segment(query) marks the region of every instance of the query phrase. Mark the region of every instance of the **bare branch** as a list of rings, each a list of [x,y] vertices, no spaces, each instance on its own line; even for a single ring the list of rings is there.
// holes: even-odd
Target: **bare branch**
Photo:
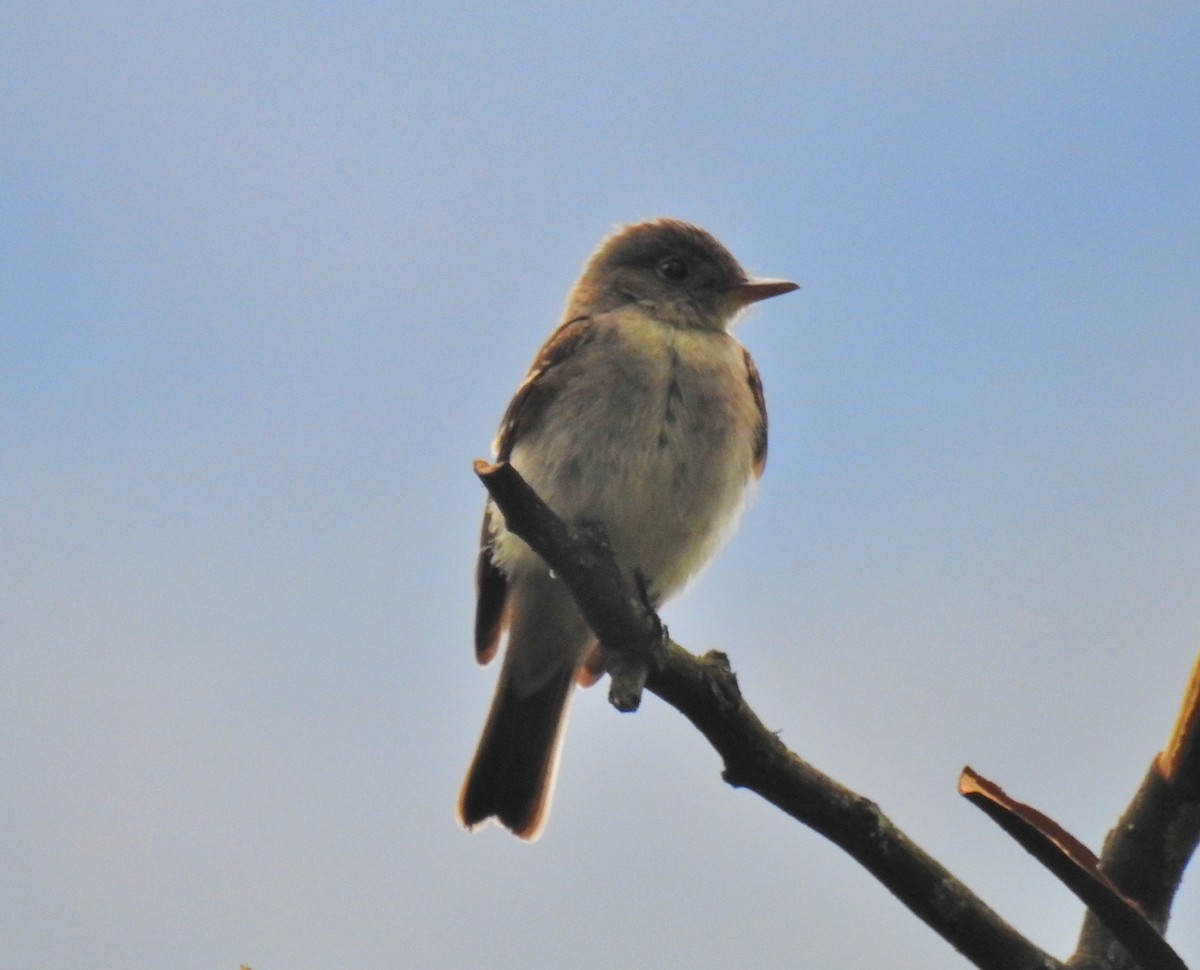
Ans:
[[[724,779],[734,786],[748,788],[841,847],[867,869],[905,905],[973,963],[984,970],[1056,970],[1062,965],[1007,924],[953,875],[904,835],[873,802],[842,786],[797,756],[766,728],[744,700],[725,655],[714,652],[698,658],[665,638],[662,626],[617,567],[609,552],[562,525],[546,527],[553,515],[510,467],[477,462],[475,470],[504,514],[508,528],[530,544],[565,582],[606,650],[622,658],[619,665],[645,668],[647,687],[686,716],[724,759]]]
[[[1137,902],[1126,897],[1100,869],[1099,861],[1091,851],[1054,821],[1036,809],[1010,797],[1001,788],[967,767],[960,778],[959,791],[980,808],[1080,898],[1137,965],[1145,970],[1187,970],[1186,965],[1153,924],[1148,921]]]
[[[1154,761],[1140,787],[1116,826],[1108,833],[1100,859],[1099,868],[1125,896],[1135,901],[1158,932],[1165,932],[1172,903],[1186,867],[1200,841],[1200,691],[1200,657],[1192,673],[1180,713],[1167,748]],[[1077,950],[1067,963],[1077,969],[1123,970],[1136,965],[1092,911],[1085,918]]]

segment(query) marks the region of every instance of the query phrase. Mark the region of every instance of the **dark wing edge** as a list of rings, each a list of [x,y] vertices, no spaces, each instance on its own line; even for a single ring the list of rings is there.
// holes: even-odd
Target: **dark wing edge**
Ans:
[[[500,635],[504,625],[504,616],[507,598],[507,578],[492,560],[490,520],[491,511],[490,506],[484,514],[476,572],[476,583],[477,597],[475,623],[475,648],[477,661],[483,666],[494,658],[498,649]]]
[[[743,347],[743,353],[749,388],[758,410],[759,420],[755,430],[752,465],[755,478],[761,477],[766,464],[768,445],[768,425],[764,391],[760,375],[748,350]]]

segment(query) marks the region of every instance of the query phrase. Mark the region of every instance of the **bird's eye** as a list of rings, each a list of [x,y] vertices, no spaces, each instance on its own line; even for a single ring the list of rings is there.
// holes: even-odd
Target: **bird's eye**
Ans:
[[[672,283],[682,283],[690,274],[690,268],[686,260],[676,257],[668,257],[660,262],[657,267],[658,274],[664,279]]]

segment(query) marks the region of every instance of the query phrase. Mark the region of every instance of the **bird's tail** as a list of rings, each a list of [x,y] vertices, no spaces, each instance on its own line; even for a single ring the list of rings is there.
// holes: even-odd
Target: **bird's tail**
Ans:
[[[500,678],[483,734],[460,795],[457,812],[461,823],[470,829],[493,817],[519,837],[529,840],[536,839],[545,823],[554,783],[560,747],[577,666],[569,661],[558,665],[540,685],[530,691],[521,691],[506,664]]]

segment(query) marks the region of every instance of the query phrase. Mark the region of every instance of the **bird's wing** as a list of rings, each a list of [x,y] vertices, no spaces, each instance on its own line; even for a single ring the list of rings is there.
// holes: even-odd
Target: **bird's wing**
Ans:
[[[556,394],[556,388],[546,378],[558,364],[567,359],[590,339],[593,333],[591,317],[572,318],[560,325],[539,351],[525,379],[518,389],[504,414],[495,446],[498,461],[507,461],[516,442],[538,425]],[[492,532],[490,517],[493,513],[490,506],[485,510],[476,572],[477,602],[475,626],[475,646],[477,659],[482,664],[488,663],[496,654],[504,625],[507,598],[507,578],[493,560],[491,545]]]

